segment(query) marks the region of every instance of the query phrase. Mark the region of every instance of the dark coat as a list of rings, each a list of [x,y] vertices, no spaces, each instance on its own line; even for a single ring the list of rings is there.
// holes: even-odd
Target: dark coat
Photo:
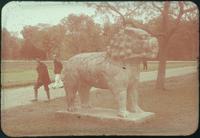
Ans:
[[[51,82],[48,71],[47,67],[44,63],[40,62],[36,69],[38,74],[38,81],[42,82],[44,84],[50,84]]]
[[[63,66],[61,62],[56,60],[54,60],[54,74],[61,74],[61,73]]]

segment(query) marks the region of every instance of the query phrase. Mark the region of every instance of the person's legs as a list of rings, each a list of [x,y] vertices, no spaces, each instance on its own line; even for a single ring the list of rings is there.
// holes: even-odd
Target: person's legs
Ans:
[[[147,64],[145,64],[145,70],[147,70]]]
[[[55,74],[55,82],[53,86],[53,88],[58,88],[63,86],[63,83],[61,79],[61,74]]]
[[[35,99],[33,100],[37,101],[38,99],[38,89],[41,87],[42,83],[38,81],[37,81],[34,86],[34,95]]]
[[[143,66],[143,70],[147,70],[147,63],[144,63]]]
[[[58,88],[59,86],[59,74],[55,74],[55,80],[53,88]]]
[[[58,81],[59,87],[62,87],[63,85],[63,83],[61,79],[61,74],[58,74]]]
[[[50,96],[48,84],[44,84],[44,87],[48,100],[50,100]]]
[[[147,64],[146,62],[145,68],[147,71]]]

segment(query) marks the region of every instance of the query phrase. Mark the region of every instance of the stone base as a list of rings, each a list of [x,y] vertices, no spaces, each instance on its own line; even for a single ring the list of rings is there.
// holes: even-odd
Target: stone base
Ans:
[[[152,118],[155,114],[151,112],[133,113],[129,113],[129,115],[125,118],[124,118],[117,116],[117,111],[113,109],[97,108],[92,108],[90,109],[79,109],[78,111],[74,112],[62,111],[58,111],[56,112],[56,116],[64,118],[75,117],[85,119],[90,119],[103,120],[124,121],[132,122],[137,123],[143,122],[147,120],[148,119]]]

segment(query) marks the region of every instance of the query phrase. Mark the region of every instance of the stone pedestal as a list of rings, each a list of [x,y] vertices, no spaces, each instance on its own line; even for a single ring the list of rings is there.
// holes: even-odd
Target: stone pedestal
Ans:
[[[67,118],[69,119],[71,117],[77,117],[79,119],[91,119],[100,120],[107,121],[105,120],[114,121],[120,121],[127,122],[125,121],[136,123],[140,123],[145,121],[153,117],[155,114],[151,112],[133,113],[129,113],[129,115],[125,118],[124,118],[117,116],[117,111],[113,109],[97,108],[93,108],[89,109],[79,109],[78,111],[74,112],[69,112],[65,110],[62,111],[62,110],[56,112],[56,117]]]

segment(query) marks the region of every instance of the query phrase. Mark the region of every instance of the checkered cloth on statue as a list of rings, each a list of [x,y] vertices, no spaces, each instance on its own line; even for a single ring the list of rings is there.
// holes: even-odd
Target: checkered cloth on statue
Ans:
[[[141,58],[152,58],[156,57],[158,50],[158,43],[156,38],[152,37],[151,36],[151,35],[144,31],[144,30],[131,27],[126,27],[126,28],[121,30],[116,34],[114,36],[111,40],[109,46],[107,46],[107,53],[112,59],[119,60],[123,60]]]

